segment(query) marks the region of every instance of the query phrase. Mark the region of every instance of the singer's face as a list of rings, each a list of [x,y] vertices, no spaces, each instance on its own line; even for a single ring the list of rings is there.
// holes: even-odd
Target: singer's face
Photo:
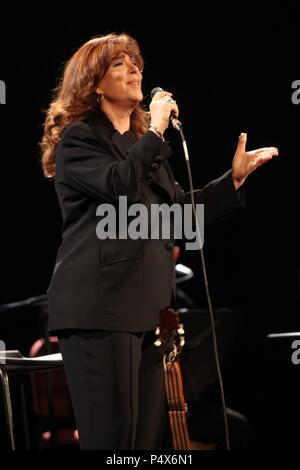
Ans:
[[[112,104],[122,104],[130,106],[135,105],[140,102],[143,98],[141,87],[142,75],[137,63],[127,53],[119,52],[117,56],[114,57],[105,75],[100,84],[98,89],[104,96],[104,100],[108,101]]]

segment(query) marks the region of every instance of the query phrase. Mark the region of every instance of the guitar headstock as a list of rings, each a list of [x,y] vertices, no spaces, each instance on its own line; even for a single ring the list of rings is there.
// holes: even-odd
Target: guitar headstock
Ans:
[[[156,337],[155,346],[160,347],[164,350],[165,355],[169,355],[170,360],[175,360],[176,356],[180,353],[185,343],[183,325],[180,321],[179,315],[177,311],[169,307],[167,307],[160,312],[160,323],[155,332]]]

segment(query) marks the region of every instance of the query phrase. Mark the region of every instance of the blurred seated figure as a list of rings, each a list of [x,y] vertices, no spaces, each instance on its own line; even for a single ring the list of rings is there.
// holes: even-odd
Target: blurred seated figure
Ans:
[[[213,345],[209,313],[208,309],[179,308],[179,315],[184,326],[186,343],[181,354],[180,361],[185,400],[188,406],[188,427],[193,448],[201,450],[226,449],[224,419],[213,349]],[[235,380],[238,379],[238,371],[235,375],[235,359],[239,354],[239,344],[237,339],[243,336],[243,310],[231,308],[215,308],[214,313],[216,333],[218,342],[218,349],[222,375],[228,379],[228,373],[231,379],[226,380],[225,395],[228,399],[228,387],[236,384]],[[243,450],[248,448],[248,425],[247,418],[237,411],[227,407],[230,444],[231,449]]]
[[[56,369],[52,371],[43,371],[31,373],[32,385],[33,405],[36,421],[38,448],[40,449],[69,447],[74,449],[78,447],[78,433],[76,429],[65,373],[63,369]],[[38,339],[32,346],[29,353],[30,357],[35,357],[47,354],[60,352],[58,342],[56,336],[50,336],[48,345],[44,339]]]

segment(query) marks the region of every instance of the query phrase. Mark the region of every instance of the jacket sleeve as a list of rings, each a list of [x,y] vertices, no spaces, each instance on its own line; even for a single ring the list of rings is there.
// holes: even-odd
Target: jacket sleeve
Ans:
[[[114,201],[121,195],[127,195],[129,202],[139,201],[142,186],[149,184],[155,175],[155,172],[172,151],[169,145],[165,143],[153,133],[149,131],[139,140],[129,148],[126,159],[118,160],[109,147],[109,140],[102,142],[96,131],[83,121],[67,128],[58,146],[56,157],[57,178],[62,177],[69,186],[78,191],[99,200]]]
[[[219,178],[214,180],[208,184],[202,189],[194,190],[195,203],[204,204],[204,215],[205,225],[223,220],[231,215],[235,211],[240,208],[245,208],[245,195],[244,190],[237,190],[235,189],[232,177],[232,171],[230,170]],[[184,192],[184,191],[178,182],[176,182],[176,192],[179,204],[191,204],[190,192]]]

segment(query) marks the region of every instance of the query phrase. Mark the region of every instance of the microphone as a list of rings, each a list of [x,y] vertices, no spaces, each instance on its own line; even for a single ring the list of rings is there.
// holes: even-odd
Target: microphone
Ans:
[[[182,129],[182,125],[180,121],[178,119],[174,112],[171,112],[170,115],[169,119],[175,129],[180,132]],[[154,95],[158,92],[163,92],[164,90],[160,87],[156,87],[152,89],[151,93],[151,97],[153,100]]]

